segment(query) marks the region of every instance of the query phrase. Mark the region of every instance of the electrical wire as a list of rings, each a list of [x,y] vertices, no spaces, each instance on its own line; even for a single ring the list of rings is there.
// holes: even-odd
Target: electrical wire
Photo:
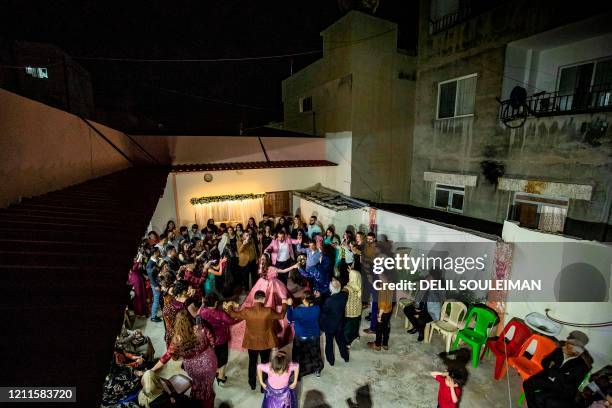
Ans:
[[[225,100],[207,97],[199,95],[184,92],[173,89],[155,86],[148,84],[141,83],[141,86],[145,87],[159,90],[165,92],[189,97],[203,100],[209,102],[222,104],[239,107],[259,110],[273,112],[281,112],[280,110],[251,105],[231,102]]]
[[[156,59],[134,58],[122,58],[100,57],[88,57],[76,56],[71,58],[82,60],[104,61],[117,62],[193,62],[234,62],[251,61],[275,59],[279,59],[321,53],[321,50],[311,50],[302,52],[276,55],[258,56],[248,57],[226,58],[200,59]]]
[[[73,56],[74,59],[98,61],[123,62],[196,62],[237,62],[252,61],[287,58],[306,55],[319,54],[324,50],[311,50],[307,51],[293,53],[274,55],[228,58],[191,59],[158,59],[136,58],[123,58],[101,57],[95,57]],[[324,40],[324,43],[335,44],[333,43],[344,44],[328,49],[333,50],[354,45],[376,38],[397,30],[397,28],[393,28],[382,32],[355,40],[340,41]]]

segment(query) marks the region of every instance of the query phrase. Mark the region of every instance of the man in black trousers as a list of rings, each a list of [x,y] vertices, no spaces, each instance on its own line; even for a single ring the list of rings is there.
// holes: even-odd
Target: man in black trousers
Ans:
[[[524,381],[523,386],[528,408],[557,408],[572,407],[578,391],[578,387],[590,370],[592,359],[584,347],[588,340],[587,335],[579,331],[570,332],[568,339],[542,360],[542,366],[544,370]]]
[[[335,364],[334,345],[334,339],[338,346],[341,357],[347,362],[349,361],[349,354],[343,331],[345,311],[348,296],[347,292],[341,291],[341,284],[337,279],[333,278],[329,286],[331,295],[325,299],[321,308],[320,323],[320,328],[325,334],[325,353],[326,359],[331,366]]]

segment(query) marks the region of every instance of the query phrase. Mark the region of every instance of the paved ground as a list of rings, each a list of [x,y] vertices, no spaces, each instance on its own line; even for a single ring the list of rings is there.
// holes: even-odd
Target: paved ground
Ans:
[[[408,335],[403,327],[404,317],[392,318],[390,350],[377,352],[366,348],[366,342],[373,340],[373,336],[363,335],[359,341],[354,341],[348,365],[338,356],[334,367],[325,366],[320,379],[310,375],[304,378],[298,389],[299,407],[309,408],[330,407],[347,407],[347,399],[355,399],[357,390],[361,387],[369,387],[373,407],[388,408],[398,407],[431,408],[436,407],[437,383],[427,374],[431,371],[444,369],[437,355],[444,347],[440,337],[435,336],[431,344],[417,343],[415,335]],[[494,361],[491,357],[476,368],[469,367],[470,375],[460,406],[464,408],[491,408],[516,406],[516,401],[520,392],[520,379],[511,369],[510,375],[498,382],[492,379]],[[226,372],[229,379],[223,388],[215,385],[217,407],[251,408],[261,406],[262,396],[258,389],[252,392],[247,382],[247,354],[230,349],[230,357]],[[136,328],[144,328],[145,334],[151,337],[155,346],[157,358],[166,350],[163,340],[163,323],[154,323],[140,318],[136,324]],[[178,364],[167,368],[167,374],[176,372],[181,368]],[[362,323],[362,329],[366,327],[365,319]]]

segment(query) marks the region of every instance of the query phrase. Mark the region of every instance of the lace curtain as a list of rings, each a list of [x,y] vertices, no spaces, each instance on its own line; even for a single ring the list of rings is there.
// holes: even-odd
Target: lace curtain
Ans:
[[[552,206],[542,206],[541,209],[538,229],[542,231],[551,232],[562,232],[564,228],[565,219],[567,214],[567,208],[564,208]]]
[[[206,225],[207,220],[212,218],[217,223],[223,222],[232,224],[241,223],[245,225],[249,217],[253,217],[257,220],[261,220],[264,212],[264,198],[256,198],[258,199],[238,200],[226,201],[195,205],[195,220],[197,224],[202,226]]]

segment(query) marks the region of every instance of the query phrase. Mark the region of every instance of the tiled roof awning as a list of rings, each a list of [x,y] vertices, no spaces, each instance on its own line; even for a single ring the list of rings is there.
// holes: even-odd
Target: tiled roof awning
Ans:
[[[289,168],[313,167],[336,166],[338,164],[325,160],[292,160],[290,161],[270,161],[248,162],[214,163],[202,163],[174,165],[172,169],[173,172],[189,172],[212,171],[242,170],[253,169]]]
[[[498,190],[502,190],[552,196],[589,201],[591,199],[593,187],[591,185],[564,183],[534,180],[503,178],[499,178]]]
[[[311,201],[325,207],[336,211],[340,211],[367,207],[369,204],[366,202],[352,198],[334,190],[329,189],[319,185],[318,184],[315,188],[307,190],[298,190],[293,192],[293,194],[306,200]]]

